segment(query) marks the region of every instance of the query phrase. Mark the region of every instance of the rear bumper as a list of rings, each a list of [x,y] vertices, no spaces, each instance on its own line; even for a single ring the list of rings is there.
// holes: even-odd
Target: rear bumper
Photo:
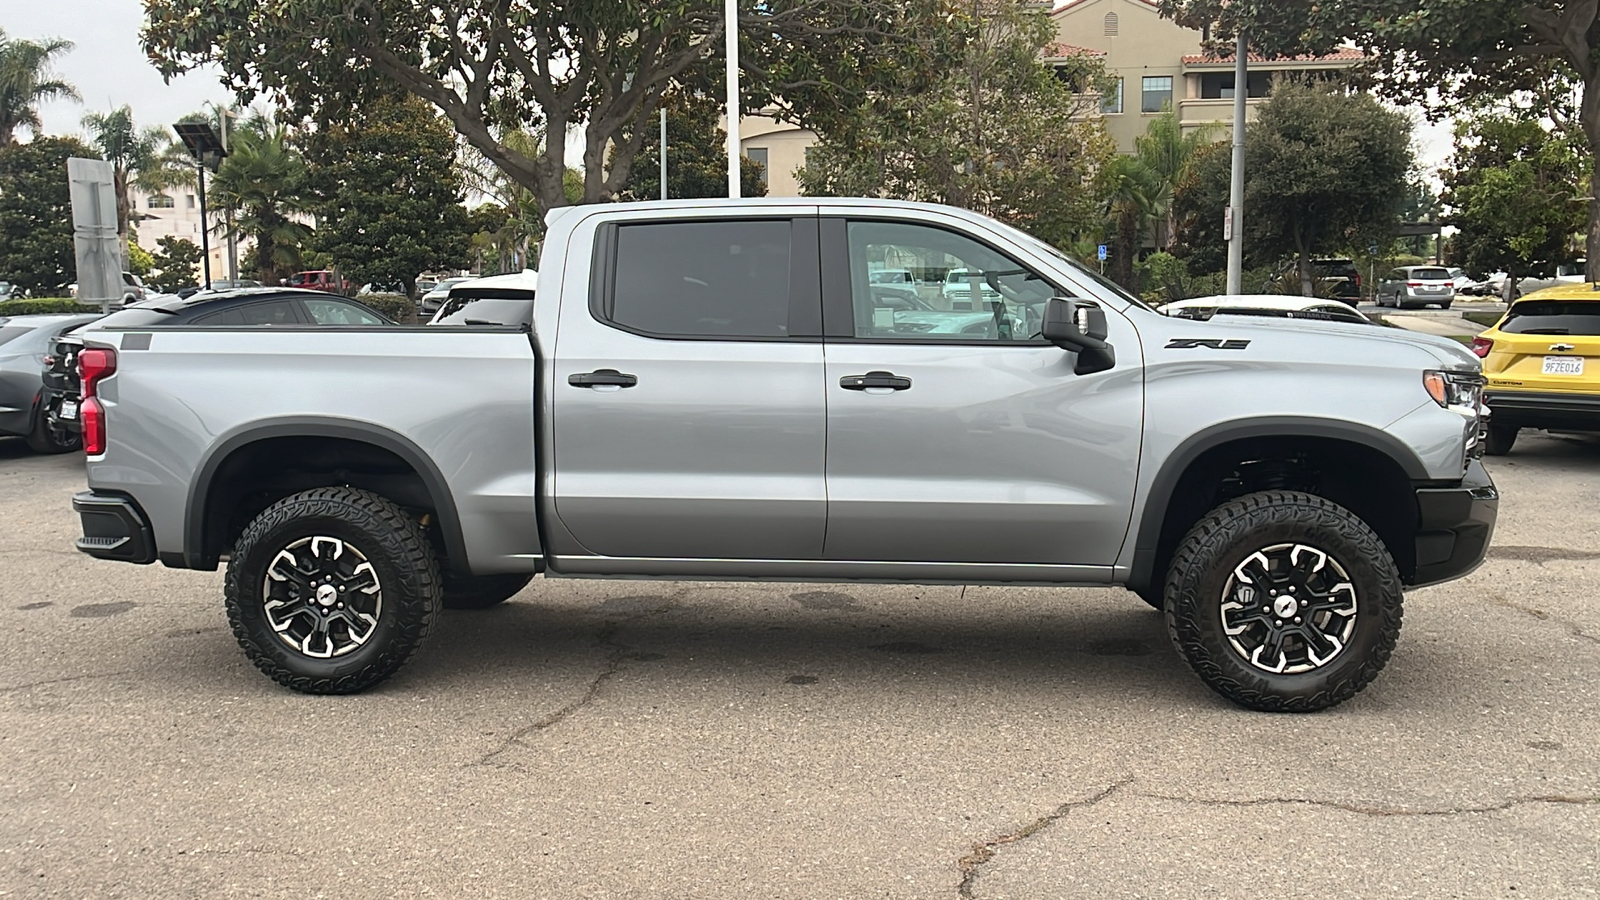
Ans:
[[[1466,474],[1457,486],[1420,488],[1416,490],[1419,518],[1416,539],[1416,569],[1407,586],[1417,587],[1435,584],[1464,576],[1481,564],[1487,552],[1497,516],[1498,492],[1481,462],[1475,459],[1470,461]]]
[[[84,535],[75,542],[76,549],[96,558],[145,564],[153,563],[156,558],[155,547],[147,518],[136,502],[127,496],[86,491],[76,494],[73,499],[73,508],[79,514]]]
[[[1487,390],[1484,398],[1491,411],[1490,424],[1495,425],[1585,431],[1600,430],[1600,394],[1508,391]]]

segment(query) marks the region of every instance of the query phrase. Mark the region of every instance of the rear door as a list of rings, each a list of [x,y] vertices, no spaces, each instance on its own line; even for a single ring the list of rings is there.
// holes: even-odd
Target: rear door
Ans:
[[[663,220],[635,219],[600,225],[587,304],[579,287],[567,292],[560,309],[552,378],[554,503],[559,521],[588,554],[608,557],[810,560],[821,558],[826,516],[824,465],[826,423],[816,218],[753,210],[750,216]]]
[[[1507,317],[1498,327],[1485,372],[1492,378],[1491,387],[1510,387],[1533,391],[1600,393],[1600,300],[1525,300],[1513,304]]]
[[[822,225],[827,352],[827,559],[839,561],[1111,566],[1128,530],[1141,439],[1142,393],[1140,346],[1129,322],[1108,309],[1119,364],[1112,370],[1082,377],[1074,373],[1074,356],[1036,337],[1046,300],[1073,292],[994,245],[926,220],[823,218]],[[873,263],[897,267],[959,269],[967,291],[929,290],[927,298],[935,308],[910,312],[874,305],[867,272]]]

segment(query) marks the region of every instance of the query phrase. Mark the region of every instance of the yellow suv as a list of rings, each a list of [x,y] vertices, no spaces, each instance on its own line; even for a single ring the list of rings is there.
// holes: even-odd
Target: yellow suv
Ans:
[[[1534,292],[1514,302],[1496,324],[1473,340],[1472,351],[1483,360],[1483,372],[1487,377],[1486,400],[1491,412],[1484,450],[1494,456],[1509,452],[1521,427],[1574,431],[1600,431],[1600,291],[1591,283],[1559,285]]]

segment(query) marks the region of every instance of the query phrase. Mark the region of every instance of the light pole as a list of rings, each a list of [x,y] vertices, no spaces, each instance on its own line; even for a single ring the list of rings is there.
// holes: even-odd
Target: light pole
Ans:
[[[728,198],[736,199],[741,196],[740,160],[741,146],[739,121],[740,116],[737,0],[724,0],[726,59],[726,103],[728,146]]]
[[[1236,62],[1235,70],[1233,140],[1229,207],[1225,229],[1228,236],[1226,291],[1229,295],[1242,293],[1242,270],[1246,100],[1248,92],[1247,43],[1244,27],[1240,22],[1235,49]]]
[[[173,126],[179,137],[196,160],[201,219],[202,250],[204,273],[204,286],[209,290],[211,279],[204,170],[210,168],[214,173],[228,152],[208,123],[179,123]]]

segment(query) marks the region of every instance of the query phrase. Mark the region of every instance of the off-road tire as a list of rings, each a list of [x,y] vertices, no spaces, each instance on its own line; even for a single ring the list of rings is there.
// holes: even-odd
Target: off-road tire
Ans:
[[[1487,455],[1496,456],[1502,456],[1508,454],[1512,449],[1520,430],[1518,426],[1490,425],[1486,428],[1484,447],[1484,451]]]
[[[276,502],[251,521],[237,540],[227,568],[224,591],[227,613],[234,635],[252,663],[277,683],[296,691],[313,694],[345,694],[359,692],[387,678],[400,669],[425,642],[441,607],[442,584],[432,547],[419,524],[389,500],[370,492],[342,486],[303,491]],[[367,642],[351,652],[330,658],[314,658],[291,647],[272,629],[265,607],[267,569],[282,550],[305,537],[323,535],[339,539],[366,558],[381,589],[382,606]]]
[[[1213,509],[1192,528],[1179,545],[1168,571],[1165,614],[1173,645],[1208,686],[1237,704],[1260,711],[1309,712],[1329,708],[1356,695],[1380,673],[1396,645],[1402,618],[1403,589],[1397,566],[1383,542],[1361,518],[1327,499],[1301,492],[1269,491],[1245,495]],[[1231,645],[1223,629],[1223,593],[1236,568],[1258,550],[1290,542],[1308,545],[1332,557],[1346,573],[1355,593],[1354,628],[1338,653],[1316,668],[1297,674],[1273,674],[1254,665]]]
[[[515,596],[529,584],[533,578],[532,573],[518,573],[463,577],[446,573],[443,582],[443,606],[447,609],[486,609],[497,605]]]

